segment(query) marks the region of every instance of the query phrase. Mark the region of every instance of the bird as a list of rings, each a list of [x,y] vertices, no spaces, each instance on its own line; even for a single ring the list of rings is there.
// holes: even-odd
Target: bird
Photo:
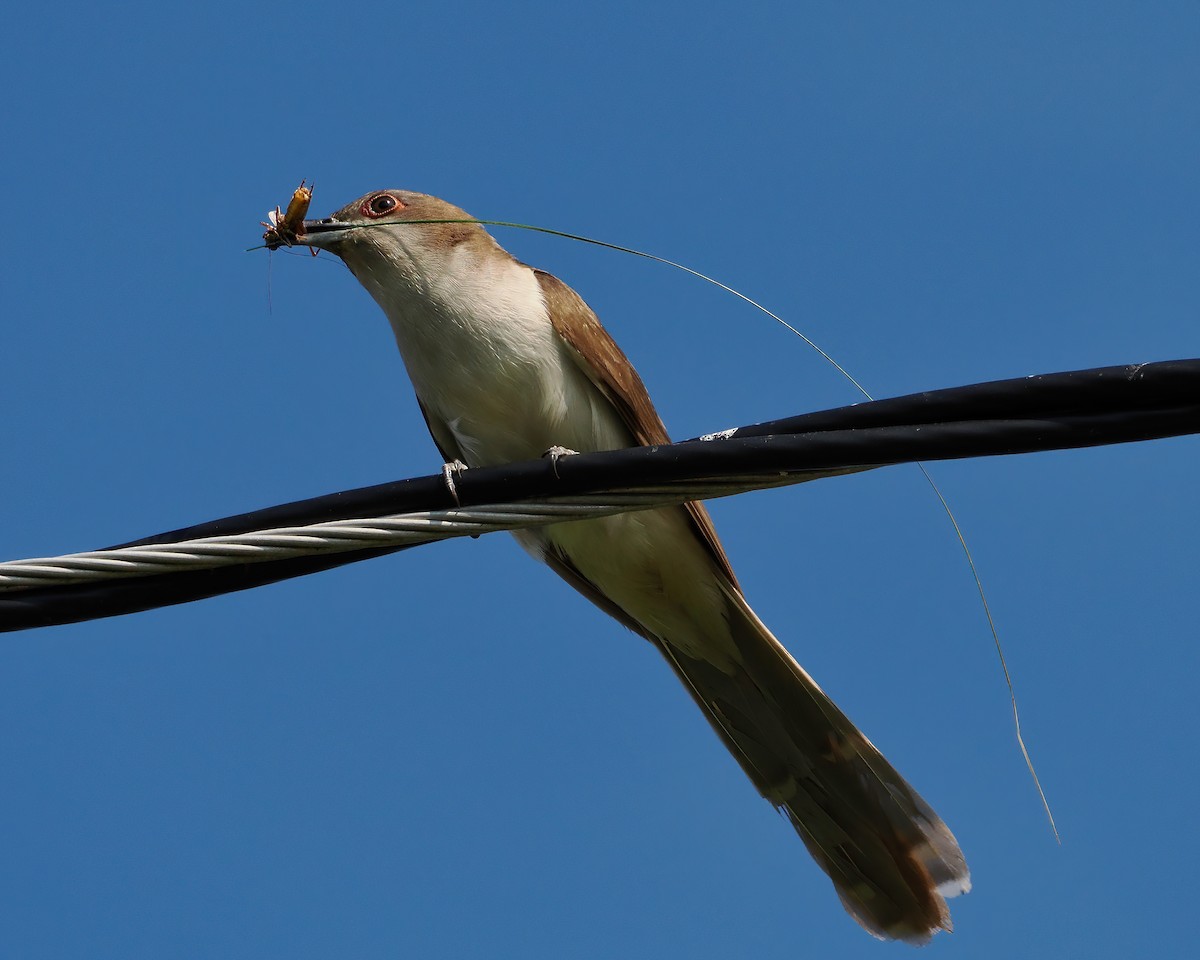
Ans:
[[[813,680],[749,606],[705,507],[695,502],[648,511],[548,525],[514,533],[520,544],[596,606],[655,646],[760,794],[785,815],[832,884],[848,914],[876,938],[921,944],[952,925],[946,899],[971,889],[969,872],[958,842],[942,820]],[[369,193],[322,219],[302,220],[286,240],[336,255],[377,303],[389,321],[428,429],[449,470],[500,465],[557,452],[593,452],[671,442],[638,372],[581,297],[561,279],[522,262],[502,248],[480,223],[457,206],[430,195],[390,188]]]

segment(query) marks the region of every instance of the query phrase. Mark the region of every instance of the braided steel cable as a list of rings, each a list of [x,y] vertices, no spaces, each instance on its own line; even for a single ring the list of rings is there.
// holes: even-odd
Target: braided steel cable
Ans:
[[[0,563],[0,593],[36,587],[49,587],[213,569],[229,566],[357,551],[366,548],[401,548],[449,539],[573,520],[588,519],[734,494],[782,484],[778,476],[742,482],[647,490],[640,493],[617,493],[591,497],[567,497],[551,503],[494,504],[486,507],[428,511],[367,519],[334,521],[180,541],[168,544],[143,544],[43,558],[34,558]],[[788,478],[789,483],[800,482],[804,477]]]

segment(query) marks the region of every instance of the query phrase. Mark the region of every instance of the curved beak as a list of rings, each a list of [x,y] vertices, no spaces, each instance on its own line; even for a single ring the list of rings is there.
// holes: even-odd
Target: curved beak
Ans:
[[[334,246],[350,232],[348,225],[331,217],[318,220],[303,220],[301,227],[297,232],[296,243],[322,249],[330,249]]]

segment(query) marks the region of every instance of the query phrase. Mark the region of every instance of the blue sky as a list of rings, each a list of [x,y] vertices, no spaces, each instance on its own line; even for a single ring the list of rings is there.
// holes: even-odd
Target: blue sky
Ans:
[[[13,8],[0,38],[5,124],[0,375],[0,554],[8,559],[80,550],[304,496],[434,471],[438,466],[382,315],[339,264],[255,251],[260,218],[307,176],[320,216],[378,186],[435,192],[484,217],[535,223],[648,249],[722,278],[795,322],[880,396],[1039,372],[1197,355],[1200,12],[1193,3],[827,4],[225,4]],[[0,952],[13,957],[867,957],[904,952],[861,934],[786,824],[758,798],[654,653],[527,559],[507,537],[438,546],[236,596],[119,619],[0,638]],[[1014,742],[1006,694],[970,577],[944,517],[912,467],[716,503],[716,521],[750,599],[765,620],[947,820],[965,849],[976,885],[927,955],[972,957],[1181,955],[1190,944],[1200,838],[1195,823],[1197,440],[935,466],[972,543],[1019,687],[1027,735],[1064,838],[1055,845]],[[855,401],[852,390],[796,340],[727,295],[659,266],[561,240],[505,231],[500,242],[578,288],[633,358],[676,437]]]

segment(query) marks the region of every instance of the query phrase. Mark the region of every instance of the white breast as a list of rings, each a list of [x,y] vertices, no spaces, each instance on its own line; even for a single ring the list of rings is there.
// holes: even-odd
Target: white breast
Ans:
[[[458,248],[444,255],[436,268],[423,270],[421,290],[391,283],[379,284],[360,274],[360,279],[386,312],[411,379],[428,415],[454,434],[469,466],[480,466],[536,458],[555,445],[583,451],[629,446],[633,441],[616,413],[577,365],[551,323],[541,289],[533,270],[503,255],[480,258],[474,250]],[[428,268],[428,251],[422,257]]]

